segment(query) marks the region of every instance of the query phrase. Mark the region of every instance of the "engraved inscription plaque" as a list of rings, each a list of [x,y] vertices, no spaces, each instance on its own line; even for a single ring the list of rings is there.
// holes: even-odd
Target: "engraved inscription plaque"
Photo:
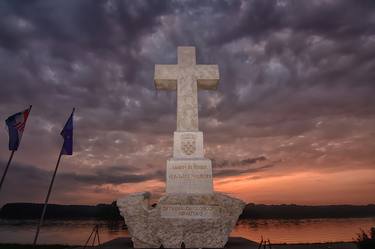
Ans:
[[[181,193],[204,194],[211,194],[213,190],[212,177],[212,168],[211,161],[207,159],[186,160],[182,159],[169,159],[167,162],[167,179],[166,193]]]
[[[220,208],[219,206],[201,205],[161,205],[161,217],[164,218],[172,218],[195,219],[214,219],[219,217]]]

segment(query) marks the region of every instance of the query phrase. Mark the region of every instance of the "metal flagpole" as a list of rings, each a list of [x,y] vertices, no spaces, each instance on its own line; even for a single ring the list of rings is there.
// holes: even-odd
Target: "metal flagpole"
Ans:
[[[33,247],[37,246],[36,245],[39,234],[40,228],[42,226],[44,218],[45,215],[48,202],[51,192],[54,181],[57,171],[60,161],[62,154],[62,150],[61,148],[60,152],[55,169],[48,191],[44,204],[42,214],[39,223],[37,227],[37,229],[33,243]]]
[[[40,220],[38,224],[37,229],[33,243],[33,247],[37,246],[36,245],[40,230],[41,227],[43,223],[48,203],[48,202],[52,189],[55,178],[61,158],[62,155],[72,155],[73,129],[73,114],[75,110],[75,108],[73,108],[73,110],[70,116],[65,124],[63,129],[60,134],[61,135],[62,135],[64,139],[55,168],[48,191],[44,204],[43,209]]]
[[[0,186],[0,190],[1,192],[2,185],[4,181],[6,175],[10,164],[12,160],[15,150],[12,150],[11,155],[10,153],[10,157],[8,161],[5,169],[1,179]]]

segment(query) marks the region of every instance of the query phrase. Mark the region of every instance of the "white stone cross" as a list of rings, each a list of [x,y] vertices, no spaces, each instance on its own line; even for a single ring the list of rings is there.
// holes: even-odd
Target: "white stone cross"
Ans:
[[[218,65],[196,65],[196,56],[195,47],[178,47],[178,65],[155,65],[155,75],[154,79],[156,88],[159,90],[177,90],[177,131],[198,131],[198,103],[197,99],[198,89],[210,90],[211,89],[215,90],[217,87],[219,79],[219,72]]]

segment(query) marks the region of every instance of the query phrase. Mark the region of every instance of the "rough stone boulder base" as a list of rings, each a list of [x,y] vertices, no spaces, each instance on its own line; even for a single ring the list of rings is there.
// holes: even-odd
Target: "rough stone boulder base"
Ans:
[[[142,193],[136,193],[124,198],[118,200],[117,204],[125,220],[135,248],[159,248],[162,244],[164,248],[180,248],[183,242],[187,248],[219,248],[224,247],[228,239],[229,234],[234,227],[239,216],[242,213],[245,203],[239,199],[233,198],[217,192],[209,195],[175,194],[170,194],[161,198],[155,208],[150,207],[149,202],[150,195],[147,191]],[[176,212],[175,218],[167,218],[162,215],[163,209],[170,209],[167,214],[174,216],[173,212]]]
[[[132,240],[135,248],[157,248],[160,246],[160,242],[153,233],[155,229],[151,226],[157,222],[151,222],[152,217],[156,217],[155,212],[157,210],[150,209],[148,202],[150,195],[147,191],[143,193],[136,193],[124,198],[117,200],[117,206],[119,207],[121,215],[124,217],[129,233],[132,237]],[[133,236],[133,234],[136,235],[138,236]]]

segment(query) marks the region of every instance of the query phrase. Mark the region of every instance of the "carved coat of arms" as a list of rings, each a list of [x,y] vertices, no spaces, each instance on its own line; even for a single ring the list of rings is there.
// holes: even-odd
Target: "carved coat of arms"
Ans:
[[[188,155],[192,155],[196,150],[196,138],[194,134],[183,134],[181,137],[181,150],[184,154]]]

